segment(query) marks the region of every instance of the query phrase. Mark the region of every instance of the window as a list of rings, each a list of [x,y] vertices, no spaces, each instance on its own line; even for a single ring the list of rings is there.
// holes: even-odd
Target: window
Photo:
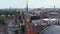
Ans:
[[[42,18],[39,16],[33,16],[32,15],[31,20],[35,20],[40,19]]]

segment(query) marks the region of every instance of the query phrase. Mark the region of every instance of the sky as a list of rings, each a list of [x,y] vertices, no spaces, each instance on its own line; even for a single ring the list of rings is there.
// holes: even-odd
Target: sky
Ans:
[[[31,8],[43,8],[41,7],[48,8],[53,8],[54,4],[56,7],[56,8],[60,8],[60,0],[28,0],[28,7]],[[25,8],[26,6],[26,4],[27,0],[0,0],[0,8],[11,8],[9,7],[14,8]]]

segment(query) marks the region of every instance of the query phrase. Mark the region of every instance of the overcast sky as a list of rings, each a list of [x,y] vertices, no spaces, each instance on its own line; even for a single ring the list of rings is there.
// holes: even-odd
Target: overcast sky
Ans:
[[[60,0],[28,0],[28,4],[29,8],[43,8],[41,7],[48,8],[53,8],[54,4],[56,7],[56,8],[60,8]],[[10,8],[8,7],[17,8],[25,8],[26,6],[26,0],[0,0],[0,8]]]

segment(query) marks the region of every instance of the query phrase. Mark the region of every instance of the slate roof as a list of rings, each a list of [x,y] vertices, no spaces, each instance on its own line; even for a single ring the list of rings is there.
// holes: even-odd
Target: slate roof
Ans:
[[[40,34],[60,34],[60,26],[56,25],[51,25],[53,26],[50,26],[41,32]]]

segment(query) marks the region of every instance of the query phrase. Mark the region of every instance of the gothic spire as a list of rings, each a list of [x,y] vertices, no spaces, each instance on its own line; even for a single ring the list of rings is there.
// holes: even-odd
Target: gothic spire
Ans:
[[[28,11],[28,0],[27,0],[26,5],[26,11]]]

